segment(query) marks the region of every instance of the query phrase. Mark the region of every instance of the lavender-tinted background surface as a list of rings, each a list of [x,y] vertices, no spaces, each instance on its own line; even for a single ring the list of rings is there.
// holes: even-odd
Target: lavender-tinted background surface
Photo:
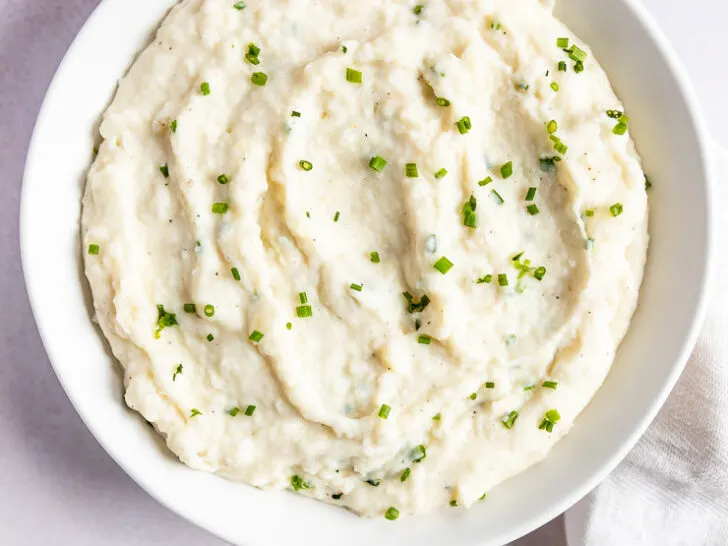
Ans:
[[[42,97],[65,50],[99,0],[0,0],[0,335],[0,544],[11,546],[70,544],[76,546],[173,544],[177,546],[220,545],[224,543],[174,515],[151,499],[108,457],[86,429],[65,396],[50,367],[33,322],[22,279],[18,240],[18,205],[25,153]],[[643,0],[675,45],[694,82],[714,137],[724,146],[728,145],[728,110],[723,108],[724,85],[728,80],[728,64],[719,61],[728,50],[728,36],[719,25],[728,19],[728,3],[715,0]],[[566,546],[560,518],[515,545],[520,546]],[[53,264],[48,264],[48,274],[53,275]]]

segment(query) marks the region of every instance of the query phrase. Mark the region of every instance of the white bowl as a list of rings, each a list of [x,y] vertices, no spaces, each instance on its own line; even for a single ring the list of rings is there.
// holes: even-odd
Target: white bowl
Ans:
[[[148,492],[175,512],[233,543],[249,546],[296,543],[324,545],[482,545],[501,544],[522,536],[570,507],[609,473],[636,442],[661,407],[680,374],[695,341],[704,311],[711,250],[711,179],[703,127],[692,92],[672,50],[643,9],[629,0],[561,0],[558,13],[592,48],[610,76],[632,119],[632,131],[654,186],[651,192],[651,248],[639,308],[606,383],[578,420],[571,434],[557,445],[547,460],[500,486],[472,511],[446,510],[420,518],[404,518],[395,523],[360,519],[345,511],[286,493],[263,492],[185,467],[170,455],[145,421],[124,406],[120,374],[101,335],[91,322],[89,293],[82,271],[79,221],[81,197],[99,118],[114,93],[115,85],[175,0],[106,0],[101,3],[68,52],[45,98],[29,152],[22,196],[21,227],[22,256],[28,290],[40,333],[59,379],[83,420],[109,454]]]

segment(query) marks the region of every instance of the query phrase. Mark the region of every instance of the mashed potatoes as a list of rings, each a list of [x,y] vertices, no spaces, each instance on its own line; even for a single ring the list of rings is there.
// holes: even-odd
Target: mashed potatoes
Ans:
[[[364,3],[347,0],[184,0],[171,11],[155,39],[123,79],[99,129],[104,140],[89,174],[83,213],[84,252],[97,318],[124,370],[127,403],[152,423],[184,464],[263,488],[289,489],[375,517],[419,513],[448,505],[469,507],[500,482],[540,461],[564,434],[604,380],[636,306],[648,242],[645,179],[620,102],[588,48],[555,19],[547,2],[528,0],[370,0]]]

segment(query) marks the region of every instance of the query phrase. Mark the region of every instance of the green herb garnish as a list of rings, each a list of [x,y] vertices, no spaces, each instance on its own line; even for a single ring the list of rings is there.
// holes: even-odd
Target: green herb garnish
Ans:
[[[346,68],[346,81],[357,84],[361,84],[363,80],[362,72],[351,68]]]
[[[444,275],[450,271],[454,265],[447,257],[444,256],[435,263],[433,267],[437,270]]]
[[[251,76],[250,81],[255,85],[260,87],[265,86],[268,80],[268,74],[261,72],[254,72]]]
[[[178,324],[175,314],[166,312],[163,305],[157,305],[158,312],[157,329],[155,332],[154,337],[158,340],[163,329],[170,327],[179,325]]]
[[[372,157],[369,163],[369,167],[377,172],[381,173],[387,164],[386,160],[379,156],[374,156],[376,157]]]

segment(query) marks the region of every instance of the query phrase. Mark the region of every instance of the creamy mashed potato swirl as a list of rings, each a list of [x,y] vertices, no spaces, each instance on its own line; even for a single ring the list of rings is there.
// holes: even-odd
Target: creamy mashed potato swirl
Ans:
[[[83,210],[84,253],[97,319],[124,371],[127,403],[152,423],[184,464],[263,488],[292,490],[372,516],[420,513],[451,504],[468,508],[498,483],[541,460],[570,427],[605,378],[636,305],[648,245],[646,180],[620,102],[588,48],[552,15],[550,3],[531,0],[395,0],[246,0],[184,0],[172,9],[153,42],[135,62],[100,124],[102,143],[89,175]]]

